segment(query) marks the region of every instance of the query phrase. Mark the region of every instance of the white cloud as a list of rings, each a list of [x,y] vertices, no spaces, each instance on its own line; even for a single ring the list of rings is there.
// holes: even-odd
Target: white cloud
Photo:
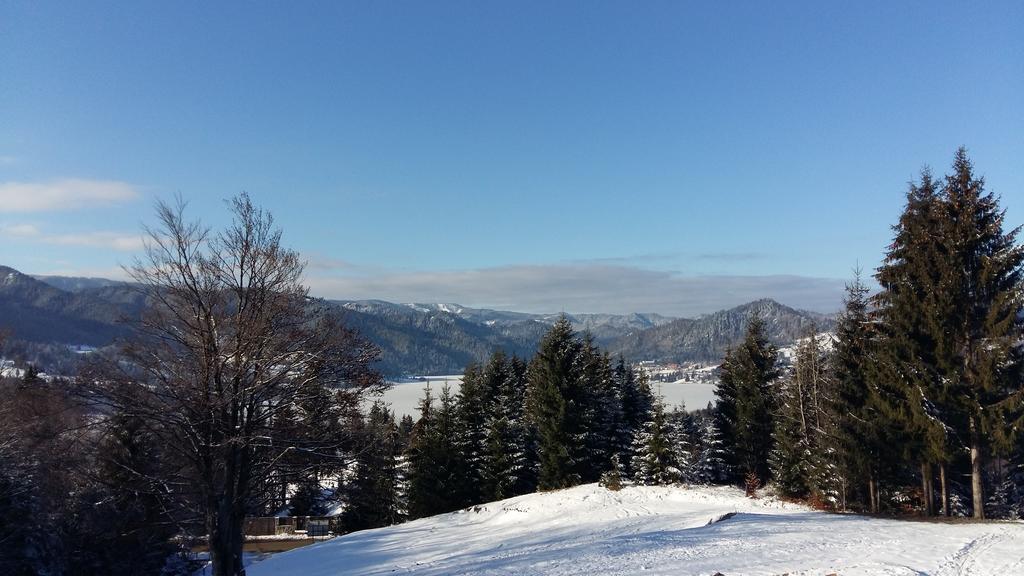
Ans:
[[[71,210],[101,204],[108,204],[133,200],[140,197],[136,187],[124,182],[80,179],[63,179],[42,183],[18,182],[0,182],[0,213],[21,213]]]
[[[40,233],[39,229],[35,225],[29,224],[16,224],[14,225],[4,225],[0,226],[0,235],[15,237],[31,237],[38,236]]]
[[[399,272],[354,276],[318,276],[312,273],[308,281],[312,294],[337,299],[380,299],[401,302],[456,302],[464,305],[531,312],[582,312],[605,313],[656,312],[668,315],[690,317],[738,305],[768,296],[790,306],[824,312],[832,312],[840,309],[845,281],[838,279],[808,277],[789,275],[748,276],[681,276],[672,272],[617,265],[522,265],[468,270],[409,272]]]
[[[137,251],[143,249],[143,237],[138,234],[129,234],[106,231],[99,231],[71,234],[51,234],[45,233],[33,224],[13,224],[9,225],[0,225],[0,236],[22,239],[37,243],[65,246],[78,246],[111,249],[119,251]]]
[[[122,251],[137,251],[143,249],[143,237],[139,235],[129,235],[111,232],[100,231],[80,234],[73,234],[51,235],[42,237],[43,242],[55,245],[106,248]]]

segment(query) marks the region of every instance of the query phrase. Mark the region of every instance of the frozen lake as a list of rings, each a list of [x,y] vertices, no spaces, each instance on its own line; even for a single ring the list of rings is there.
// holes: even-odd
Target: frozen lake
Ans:
[[[417,406],[423,396],[425,387],[429,381],[433,397],[436,399],[445,383],[451,387],[453,394],[457,393],[461,382],[462,375],[424,377],[420,380],[412,380],[397,382],[384,394],[384,399],[399,420],[405,414],[410,414],[415,418],[418,414]],[[689,409],[703,408],[715,400],[714,392],[717,384],[677,381],[668,383],[655,382],[651,384],[655,393],[663,396],[668,407],[672,408],[682,403]]]

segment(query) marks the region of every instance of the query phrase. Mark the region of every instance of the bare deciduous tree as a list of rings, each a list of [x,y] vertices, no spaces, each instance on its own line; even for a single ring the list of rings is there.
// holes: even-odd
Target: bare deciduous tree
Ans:
[[[159,226],[148,230],[145,255],[127,269],[150,303],[115,363],[120,375],[89,379],[99,385],[92,398],[144,418],[183,464],[179,477],[164,479],[177,493],[186,492],[205,530],[215,576],[242,575],[243,520],[261,485],[287,461],[292,467],[306,456],[319,460],[342,456],[337,434],[318,434],[315,427],[293,425],[297,413],[313,421],[334,418],[339,406],[355,407],[364,395],[383,390],[383,379],[370,367],[379,354],[376,348],[342,326],[322,303],[310,298],[302,282],[304,265],[297,253],[281,247],[281,235],[269,213],[256,208],[245,194],[229,201],[234,221],[219,234],[186,219],[184,202],[157,205]]]

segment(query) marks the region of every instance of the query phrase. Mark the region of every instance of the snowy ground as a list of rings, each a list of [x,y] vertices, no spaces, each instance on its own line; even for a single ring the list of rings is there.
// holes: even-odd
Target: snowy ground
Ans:
[[[655,392],[663,395],[667,406],[674,407],[684,402],[687,409],[693,410],[706,407],[708,403],[715,400],[714,392],[716,388],[716,384],[680,381],[665,383],[652,383]],[[418,415],[418,404],[423,396],[423,391],[426,384],[424,380],[396,382],[384,395],[384,401],[390,404],[392,410],[399,419],[403,414]],[[451,376],[434,376],[428,377],[435,401],[439,395],[442,387],[447,381],[453,393],[457,393],[461,384],[461,374]]]
[[[1024,523],[945,524],[881,519],[823,513],[769,499],[749,500],[734,488],[630,487],[616,494],[591,484],[557,492],[529,495],[391,527],[352,534],[273,557],[250,566],[249,576],[332,576],[345,574],[490,575],[709,575],[719,572],[729,575],[936,575],[1024,575]]]

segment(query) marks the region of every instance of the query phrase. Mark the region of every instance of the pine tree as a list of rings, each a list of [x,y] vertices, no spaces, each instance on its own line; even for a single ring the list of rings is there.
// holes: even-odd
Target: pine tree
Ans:
[[[654,402],[651,419],[641,431],[636,436],[632,461],[635,483],[643,485],[663,485],[677,483],[682,479],[675,453],[670,440],[671,432],[666,418],[664,403],[659,399]]]
[[[778,408],[775,415],[774,446],[770,461],[774,479],[784,494],[793,497],[811,496],[822,505],[827,501],[835,503],[841,499],[841,483],[833,463],[836,453],[834,436],[835,420],[831,408],[833,401],[833,381],[827,371],[828,361],[813,324],[798,345],[795,364],[789,376],[780,382],[777,399]]]
[[[651,419],[654,401],[654,396],[645,374],[639,374],[620,357],[612,375],[613,394],[619,405],[618,411],[620,415],[610,435],[610,450],[614,453],[625,455],[632,453],[634,439]],[[634,472],[632,468],[631,459],[627,458],[622,464],[627,475],[632,476]]]
[[[408,516],[413,519],[453,511],[459,507],[459,497],[462,486],[461,473],[461,460],[455,436],[455,402],[449,387],[445,385],[441,393],[439,406],[434,408],[429,386],[420,404],[420,418],[415,425],[408,453],[407,499]]]
[[[1015,242],[1019,229],[1003,232],[1004,213],[998,208],[998,200],[984,190],[984,181],[973,176],[973,168],[963,148],[957,152],[952,175],[946,177],[940,191],[928,172],[923,173],[920,184],[911,186],[906,206],[884,264],[876,276],[883,288],[878,298],[885,338],[878,386],[887,408],[901,425],[909,447],[921,462],[921,476],[926,510],[931,512],[932,463],[940,466],[940,480],[946,480],[945,466],[953,454],[967,448],[971,457],[973,514],[980,518],[984,516],[984,460],[989,451],[1007,452],[1012,443],[1005,421],[1007,408],[1019,406],[1021,358],[1017,343],[1020,339],[1021,285],[1024,251]]]
[[[1013,396],[1024,396],[1020,382],[1022,360],[1019,345],[1022,333],[1021,314],[1024,304],[1021,281],[1024,270],[1024,249],[1015,243],[1020,227],[1004,233],[1005,212],[999,208],[997,198],[984,190],[984,179],[974,176],[973,167],[963,147],[957,151],[952,174],[946,177],[942,190],[942,246],[945,250],[940,271],[942,291],[933,296],[940,317],[934,328],[938,365],[943,377],[943,394],[939,396],[945,420],[970,449],[974,517],[984,518],[983,472],[986,455],[993,450],[1002,450],[1005,455],[1011,446],[1004,421],[1003,408]]]
[[[615,432],[619,426],[622,419],[621,404],[616,390],[610,358],[598,348],[590,334],[585,334],[581,352],[581,373],[585,404],[584,427],[584,442],[587,459],[581,472],[582,481],[586,482],[595,481],[607,467],[616,448]]]
[[[730,465],[734,472],[743,476],[754,474],[762,483],[771,476],[768,461],[772,446],[773,416],[776,402],[774,384],[778,374],[776,367],[777,350],[768,340],[763,319],[755,316],[749,320],[745,339],[740,346],[728,352],[721,367],[720,383],[716,393],[719,398],[716,423],[726,449],[730,456]]]
[[[697,482],[697,472],[696,468],[699,457],[699,451],[700,433],[694,416],[685,410],[685,404],[679,404],[667,416],[669,441],[679,473],[679,481],[689,483]]]
[[[401,521],[401,505],[399,500],[397,459],[399,452],[399,436],[393,415],[382,401],[378,400],[372,405],[367,418],[360,449],[356,458],[356,475],[346,492],[348,505],[342,517],[342,523],[346,530],[351,531],[392,525]]]
[[[733,475],[728,464],[728,457],[714,417],[706,417],[703,423],[698,450],[698,455],[694,464],[693,482],[703,484],[716,484],[728,481]]]
[[[523,402],[526,384],[524,367],[517,358],[509,358],[500,351],[493,354],[485,369],[485,380],[492,391],[483,468],[483,493],[485,501],[497,500],[524,493],[529,490],[528,452],[526,430],[523,420]]]
[[[475,363],[467,366],[456,402],[456,437],[465,465],[458,497],[460,507],[476,504],[486,499],[483,493],[485,460],[488,449],[492,401],[498,385],[494,380],[501,378],[503,359],[499,352],[498,358],[492,358],[492,363],[487,364],[489,369],[495,364],[499,373],[495,374],[493,370],[485,370]]]
[[[895,235],[876,278],[883,290],[875,297],[880,334],[877,358],[871,373],[875,402],[886,424],[891,447],[898,447],[898,453],[892,448],[881,459],[887,462],[917,460],[920,464],[924,510],[930,514],[932,510],[930,477],[927,471],[932,462],[945,459],[948,450],[944,415],[939,409],[943,386],[937,363],[934,327],[940,314],[935,305],[935,297],[942,289],[940,275],[942,252],[940,242],[942,209],[936,182],[926,169],[919,184],[912,183],[908,189],[905,209],[894,229]]]
[[[866,491],[869,511],[878,513],[878,485],[881,450],[888,426],[874,406],[870,384],[871,364],[873,360],[873,329],[868,311],[867,289],[861,281],[858,269],[852,282],[847,285],[843,311],[837,320],[835,331],[836,336],[831,357],[831,370],[836,390],[830,410],[835,419],[834,435],[837,448],[837,463],[840,475],[848,485],[858,486]]]
[[[539,489],[544,490],[556,489],[576,485],[581,481],[580,468],[584,455],[582,451],[582,413],[583,403],[579,372],[580,344],[567,318],[563,315],[543,337],[536,355],[530,365],[529,375],[530,389],[530,419],[537,431],[539,463]]]

